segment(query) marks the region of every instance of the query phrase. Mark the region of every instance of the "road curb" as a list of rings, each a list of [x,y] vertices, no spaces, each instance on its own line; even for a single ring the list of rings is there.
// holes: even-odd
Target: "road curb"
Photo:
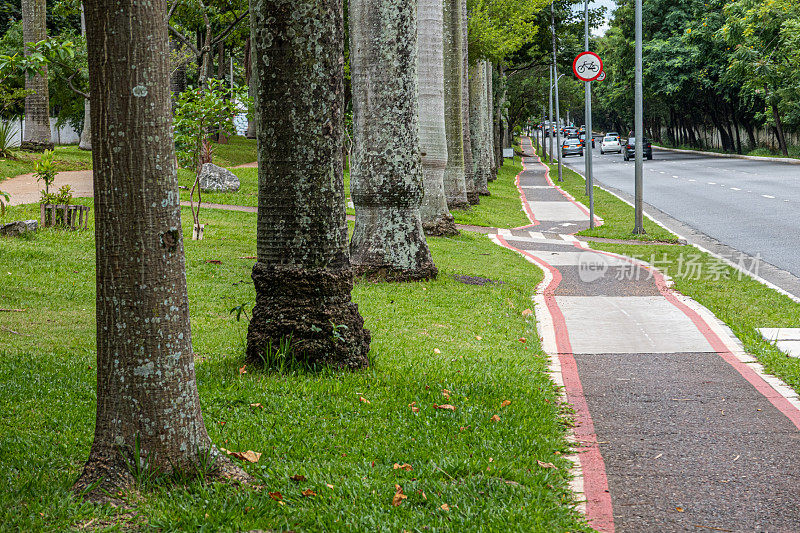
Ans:
[[[791,164],[800,164],[800,159],[792,158],[783,158],[759,156],[752,156],[740,154],[730,154],[705,151],[671,148],[652,144],[653,148],[657,148],[662,150],[680,153],[684,153],[697,154],[723,158],[731,158],[751,160],[762,161],[775,162]]]

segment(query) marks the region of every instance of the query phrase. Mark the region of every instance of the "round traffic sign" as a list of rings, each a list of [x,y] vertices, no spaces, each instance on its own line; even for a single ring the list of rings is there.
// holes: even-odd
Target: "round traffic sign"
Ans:
[[[598,78],[603,71],[603,64],[601,59],[595,52],[586,51],[577,55],[573,62],[573,72],[578,79],[586,82],[593,81]]]
[[[604,70],[600,72],[600,75],[593,81],[602,81],[606,78],[606,74]]]

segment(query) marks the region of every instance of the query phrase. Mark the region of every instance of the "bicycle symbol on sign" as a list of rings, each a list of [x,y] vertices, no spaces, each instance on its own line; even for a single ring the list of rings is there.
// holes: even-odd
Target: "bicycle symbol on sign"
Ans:
[[[591,72],[598,72],[599,66],[595,62],[589,61],[584,61],[582,64],[577,66],[576,69],[579,74],[583,73],[587,70]]]

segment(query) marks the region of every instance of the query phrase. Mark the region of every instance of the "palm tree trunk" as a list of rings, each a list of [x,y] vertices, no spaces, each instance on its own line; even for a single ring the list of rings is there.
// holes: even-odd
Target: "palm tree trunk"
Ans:
[[[248,330],[247,359],[255,364],[276,353],[289,342],[291,356],[312,365],[355,368],[367,366],[370,336],[351,297],[353,278],[348,251],[343,175],[344,85],[344,35],[342,5],[339,0],[273,0],[251,4],[252,45],[255,58],[253,72],[257,121],[259,196],[257,235],[257,262],[253,270],[257,301]]]
[[[468,50],[468,17],[467,0],[461,0],[462,40],[462,58],[463,62],[461,88],[462,92],[463,148],[465,168],[465,181],[467,198],[470,205],[476,205],[480,203],[478,191],[475,185],[475,180],[474,163],[472,155],[472,149],[470,121],[470,114],[471,110],[470,99],[470,66]]]
[[[95,103],[92,119],[97,263],[97,404],[95,434],[89,458],[74,490],[91,489],[90,497],[103,500],[135,482],[130,465],[152,472],[197,472],[200,465],[214,463],[218,475],[244,480],[249,476],[222,457],[213,448],[203,423],[195,375],[187,296],[184,252],[172,133],[169,86],[169,54],[166,24],[153,24],[166,11],[166,0],[144,2],[121,0],[112,6],[104,0],[86,0],[86,13],[90,87]],[[118,68],[123,64],[137,68]]]
[[[487,102],[485,131],[490,172],[488,177],[488,181],[494,181],[497,176],[497,165],[495,147],[495,118],[493,80],[494,68],[491,62],[486,62],[486,82]]]
[[[423,231],[420,209],[423,193],[423,178],[419,148],[417,88],[418,84],[416,54],[417,23],[415,5],[404,0],[350,0],[349,10],[354,143],[351,164],[351,193],[356,213],[355,226],[351,244],[351,261],[357,273],[393,280],[415,280],[435,277],[437,273]]]
[[[36,151],[40,151],[53,148],[49,117],[49,92],[46,65],[42,74],[37,74],[33,76],[25,76],[25,89],[35,92],[25,97],[25,124],[22,148]],[[46,39],[46,0],[22,0],[23,39],[25,43],[34,43]],[[25,56],[31,54],[26,48]]]
[[[91,108],[89,98],[84,98],[84,121],[79,143],[79,149],[88,151],[92,151],[91,134]],[[81,1],[81,26],[82,34],[85,39],[86,32],[85,19],[83,3]]]
[[[461,0],[444,0],[444,73],[445,125],[447,141],[448,161],[444,176],[445,193],[449,209],[469,209],[465,178],[463,133],[462,100],[461,81],[463,77],[463,39],[461,5]]]
[[[453,218],[448,209],[444,186],[444,174],[448,159],[444,104],[443,15],[442,0],[418,0],[417,7],[418,20],[419,70],[419,134],[423,173],[424,193],[420,210],[425,233],[429,235],[458,235]]]
[[[475,188],[479,195],[486,196],[490,195],[488,188],[488,180],[491,173],[490,162],[487,152],[488,148],[487,123],[488,119],[487,104],[486,62],[482,60],[470,65],[469,85],[470,95],[470,135],[473,164],[473,173]]]

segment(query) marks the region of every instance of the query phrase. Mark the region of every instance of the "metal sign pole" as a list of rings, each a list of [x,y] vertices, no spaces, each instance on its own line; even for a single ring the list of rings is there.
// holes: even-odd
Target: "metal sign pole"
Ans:
[[[553,64],[550,67],[550,79],[549,102],[549,128],[552,128],[552,131],[548,131],[549,137],[549,159],[551,164],[553,161],[553,136],[555,132],[555,129],[553,125]]]
[[[593,178],[592,159],[593,155],[592,144],[593,144],[591,86],[591,82],[585,82],[585,105],[586,147],[585,168],[586,180],[586,193],[589,198],[589,211],[590,209],[589,221],[590,229],[595,228],[593,188]],[[589,51],[589,34],[588,11],[588,0],[585,0],[585,8],[584,12],[585,16],[585,51]]]
[[[555,80],[555,89],[556,123],[558,170],[558,182],[563,182],[562,154],[559,100],[558,85],[558,76],[556,62],[556,42],[555,29],[554,8],[554,4],[551,2],[551,29],[553,53],[553,76]]]
[[[546,113],[545,109],[545,105],[543,102],[542,107],[542,111],[541,134],[541,138],[543,157],[542,161],[546,161],[547,156],[546,144],[544,135],[545,129]]]
[[[642,0],[635,0],[635,221],[634,234],[644,234],[643,221],[643,106],[642,71]]]

